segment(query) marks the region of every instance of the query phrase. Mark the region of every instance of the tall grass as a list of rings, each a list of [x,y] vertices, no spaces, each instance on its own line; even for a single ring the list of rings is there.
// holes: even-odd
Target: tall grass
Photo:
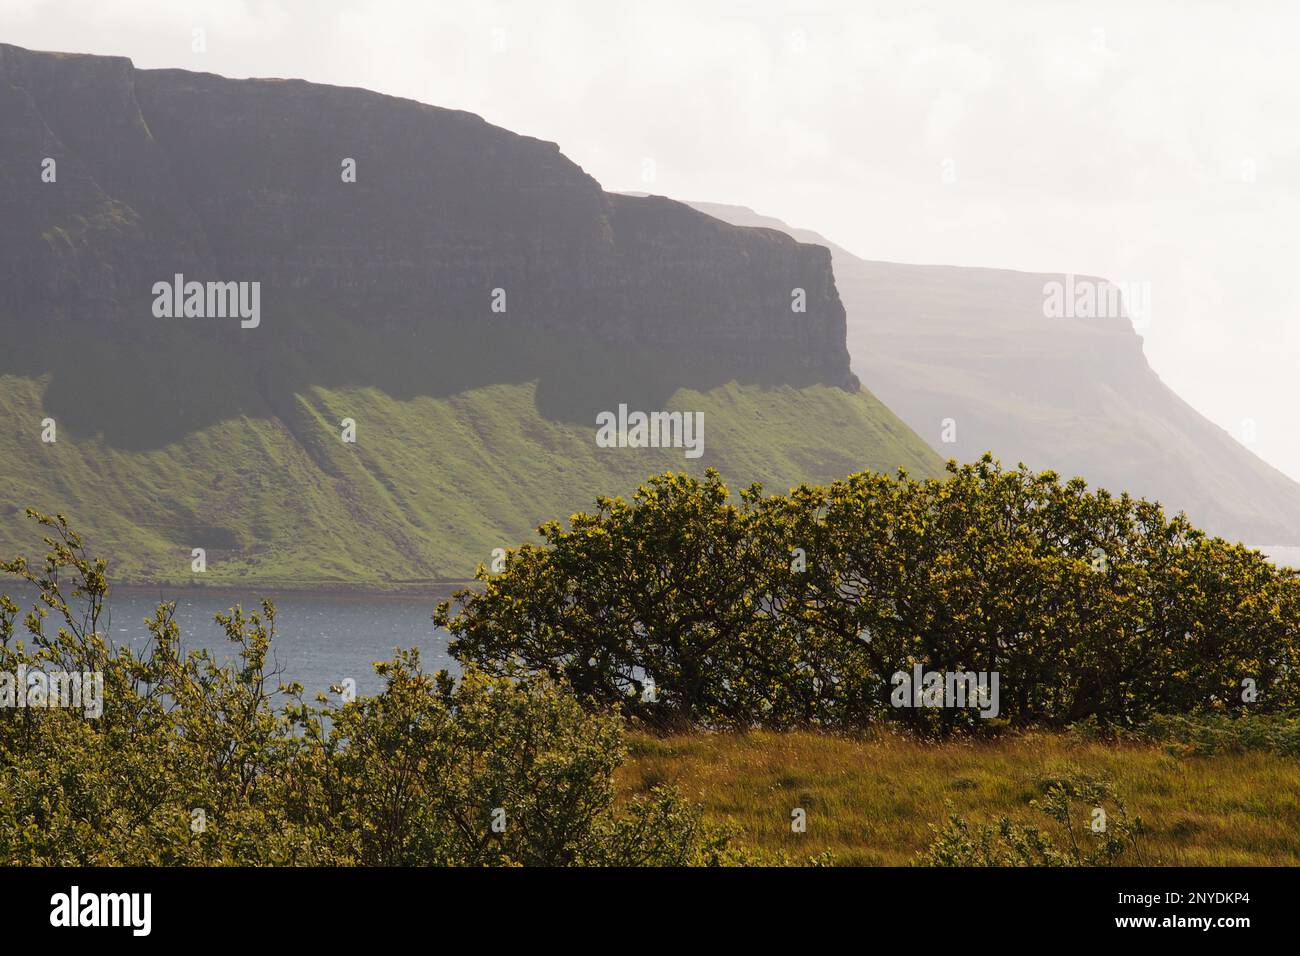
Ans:
[[[686,797],[703,804],[708,820],[736,825],[740,840],[767,860],[799,862],[830,850],[837,865],[909,865],[934,837],[951,812],[973,822],[992,822],[1004,815],[1019,822],[1041,825],[1044,818],[1029,805],[1055,780],[1075,770],[1108,780],[1150,831],[1145,843],[1148,862],[1170,865],[1300,865],[1300,761],[1268,751],[1239,750],[1207,756],[1171,752],[1158,742],[1103,743],[1063,734],[1008,735],[994,740],[921,741],[887,732],[853,738],[805,732],[757,732],[746,734],[703,734],[633,739],[632,757],[616,777],[624,796],[637,795],[662,782],[676,784]],[[806,811],[806,833],[791,832],[793,809]]]

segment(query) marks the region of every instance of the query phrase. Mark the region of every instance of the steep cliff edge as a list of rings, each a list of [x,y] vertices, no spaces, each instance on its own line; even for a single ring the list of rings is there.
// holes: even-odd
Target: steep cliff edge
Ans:
[[[499,330],[568,335],[585,343],[661,347],[745,373],[857,389],[849,368],[844,319],[826,250],[796,243],[781,233],[737,228],[665,199],[611,196],[551,144],[495,128],[477,116],[359,90],[280,80],[238,80],[175,70],[135,70],[128,59],[35,53],[0,44],[0,134],[4,140],[0,246],[6,250],[0,297],[9,316],[74,319],[159,330],[150,310],[152,284],[181,272],[188,281],[260,281],[265,319],[321,308],[372,325],[494,322]],[[38,173],[46,156],[57,162],[57,183],[42,182]],[[790,312],[794,288],[806,290],[806,312]],[[505,311],[491,312],[493,289],[503,289]],[[346,161],[355,163],[355,181],[343,181]]]
[[[738,225],[776,229],[831,249],[838,288],[848,311],[848,340],[853,367],[865,383],[943,456],[968,460],[990,449],[1004,461],[1086,477],[1091,484],[1153,498],[1213,532],[1256,545],[1300,544],[1300,486],[1257,457],[1165,386],[1143,356],[1141,340],[1126,317],[1045,318],[1044,286],[1066,277],[1004,270],[864,261],[809,230],[797,229],[743,207],[701,202],[693,207]],[[955,441],[944,442],[943,420],[955,421]]]

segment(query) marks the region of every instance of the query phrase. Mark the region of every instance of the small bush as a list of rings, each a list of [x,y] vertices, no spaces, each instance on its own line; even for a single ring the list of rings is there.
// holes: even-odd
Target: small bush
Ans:
[[[1060,778],[1039,780],[1036,786],[1044,795],[1029,803],[1052,821],[1045,829],[1012,821],[1004,815],[994,824],[973,824],[953,813],[943,827],[935,827],[936,839],[918,856],[919,865],[974,867],[1001,866],[1031,867],[1036,866],[1082,867],[1087,866],[1142,865],[1142,841],[1146,833],[1140,818],[1129,819],[1123,802],[1108,783],[1073,770]]]

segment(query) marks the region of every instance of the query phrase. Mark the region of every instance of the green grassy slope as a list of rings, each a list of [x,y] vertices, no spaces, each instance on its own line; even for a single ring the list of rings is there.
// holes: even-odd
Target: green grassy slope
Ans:
[[[679,388],[662,407],[705,412],[705,455],[692,461],[673,449],[599,449],[593,427],[539,413],[534,381],[484,385],[445,395],[394,396],[376,388],[345,384],[309,385],[273,400],[232,372],[223,394],[242,388],[239,413],[207,423],[202,415],[164,444],[134,443],[88,428],[92,413],[60,419],[57,443],[42,444],[40,422],[51,413],[50,376],[0,373],[0,554],[37,553],[40,541],[23,507],[63,512],[84,532],[93,551],[111,557],[114,582],[225,585],[248,583],[297,587],[395,589],[468,576],[494,549],[530,539],[537,523],[589,507],[597,494],[626,493],[658,470],[718,467],[735,488],[755,480],[776,491],[802,481],[822,481],[864,468],[931,474],[939,460],[912,431],[866,391],[855,395],[827,386],[796,387],[723,384],[702,393]],[[177,392],[143,386],[132,415],[149,416],[149,402],[162,403],[172,418],[186,419],[186,403],[202,405],[205,386],[201,381]],[[201,575],[190,572],[190,550],[205,547],[209,570]],[[345,417],[357,421],[357,444],[341,442],[339,423]],[[95,402],[90,388],[77,402]]]

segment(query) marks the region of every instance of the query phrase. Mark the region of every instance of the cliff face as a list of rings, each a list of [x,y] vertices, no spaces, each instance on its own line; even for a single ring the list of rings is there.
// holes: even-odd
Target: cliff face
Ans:
[[[167,158],[151,136],[134,97],[134,72],[129,61],[119,58],[35,54],[0,44],[0,203],[6,212],[0,219],[0,311],[33,324],[64,320],[99,320],[121,318],[128,303],[148,302],[148,285],[161,269],[210,270],[213,263],[196,221],[178,195]],[[48,173],[55,181],[42,181],[46,159],[55,161]]]
[[[0,198],[7,213],[0,221],[0,310],[26,323],[81,319],[130,337],[158,334],[150,309],[152,285],[182,272],[187,280],[259,281],[265,322],[321,309],[373,328],[492,322],[499,333],[551,334],[626,351],[643,347],[689,358],[737,375],[857,388],[848,365],[844,319],[827,250],[800,245],[781,233],[735,228],[666,199],[611,196],[551,144],[495,128],[476,116],[358,90],[279,80],[237,80],[173,70],[141,71],[122,58],[35,53],[0,44]],[[40,181],[43,158],[57,161],[57,184]],[[806,290],[806,312],[791,312],[792,289]],[[505,291],[505,313],[491,312],[493,288]],[[356,182],[343,182],[343,161],[355,160]]]
[[[1126,318],[1045,318],[1044,285],[1066,277],[1001,270],[864,261],[812,232],[792,228],[742,207],[697,202],[697,209],[739,225],[782,229],[801,240],[830,246],[837,283],[848,311],[848,340],[853,367],[866,384],[944,457],[968,460],[990,450],[1004,461],[1086,477],[1091,484],[1160,500],[1169,510],[1184,510],[1197,525],[1230,538],[1258,545],[1300,544],[1300,486],[1274,469],[1188,405],[1159,379],[1142,354],[1142,341]],[[955,420],[955,441],[944,442],[943,421]]]
[[[121,58],[34,53],[0,44],[0,555],[40,549],[22,508],[65,513],[97,553],[112,557],[115,583],[404,588],[469,576],[494,550],[530,539],[537,524],[589,507],[598,495],[631,493],[650,473],[716,468],[736,487],[825,481],[862,468],[936,475],[941,462],[910,429],[858,385],[849,367],[844,316],[826,248],[800,244],[779,231],[735,227],[664,198],[609,195],[552,144],[512,134],[469,114],[370,93],[293,81],[235,80],[178,71],[140,71]],[[604,448],[595,443],[595,415],[625,403],[633,410],[693,410],[706,416],[703,455],[686,459],[681,448]],[[241,317],[155,317],[154,286],[179,274],[189,282],[260,283],[259,324],[243,329]],[[191,572],[192,548],[206,549],[208,571]],[[341,440],[344,420],[355,423],[355,444]],[[794,289],[803,289],[805,311],[791,310]],[[43,439],[46,420],[57,423],[57,442]]]

